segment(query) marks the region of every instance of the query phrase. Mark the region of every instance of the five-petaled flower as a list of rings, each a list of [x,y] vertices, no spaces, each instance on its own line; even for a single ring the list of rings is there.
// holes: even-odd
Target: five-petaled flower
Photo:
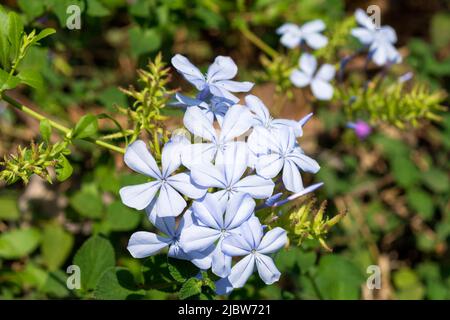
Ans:
[[[303,151],[297,143],[292,129],[288,127],[277,129],[276,132],[271,132],[261,126],[254,129],[248,140],[249,148],[254,150],[253,152],[258,154],[255,166],[258,175],[268,179],[274,178],[279,174],[282,169],[283,172],[282,177],[285,188],[290,191],[295,193],[300,192],[304,189],[301,176],[299,169],[305,172],[316,173],[319,171],[320,167],[315,160],[305,155]]]
[[[202,252],[198,251],[193,251],[188,254],[183,251],[180,246],[180,236],[182,231],[192,225],[192,213],[189,209],[183,216],[177,227],[176,222],[174,217],[164,217],[152,216],[152,222],[165,236],[149,232],[140,231],[133,234],[130,239],[127,247],[129,251],[134,258],[144,258],[156,254],[165,247],[169,247],[168,254],[169,257],[191,261],[194,265],[203,270],[211,268],[211,261],[210,252],[206,251]]]
[[[119,192],[123,203],[128,206],[139,210],[146,209],[148,216],[157,215],[161,217],[168,216],[176,216],[180,214],[186,206],[186,202],[180,193],[190,198],[195,199],[203,197],[207,190],[193,183],[189,173],[184,172],[173,175],[171,174],[178,169],[181,163],[179,152],[179,144],[167,142],[162,151],[162,172],[158,167],[155,160],[146,147],[144,141],[138,140],[129,145],[124,156],[124,160],[128,167],[137,172],[155,179],[155,180],[142,184],[124,187]]]
[[[183,229],[180,240],[182,249],[187,253],[198,252],[211,251],[210,247],[214,247],[213,251],[211,255],[212,261],[212,271],[217,275],[221,277],[226,277],[230,273],[232,260],[230,256],[223,254],[221,247],[222,241],[231,234],[239,232],[239,227],[254,214],[255,204],[254,200],[247,194],[242,193],[233,196],[228,202],[222,202],[213,194],[208,194],[203,198],[194,202],[192,208],[194,218],[194,222],[190,227]]]
[[[239,101],[239,98],[232,94],[232,92],[247,92],[251,90],[254,84],[250,82],[240,82],[229,80],[236,76],[238,69],[235,63],[230,57],[220,56],[216,57],[213,64],[210,65],[206,74],[205,75],[185,57],[177,53],[171,60],[172,64],[184,77],[188,81],[196,87],[200,92],[198,98],[202,99],[210,96],[211,94],[218,97],[222,97],[230,100],[235,103]]]
[[[222,245],[222,251],[228,256],[234,257],[237,256],[246,256],[234,265],[228,277],[229,283],[235,288],[243,287],[250,276],[254,271],[256,263],[256,268],[260,277],[266,284],[270,285],[277,281],[281,275],[273,260],[269,255],[278,251],[287,243],[287,238],[286,231],[279,227],[274,228],[263,235],[263,229],[257,217],[252,217],[240,227],[240,233],[231,235],[223,240]]]
[[[208,142],[200,143],[194,143],[184,148],[181,157],[183,165],[189,168],[197,164],[209,163],[213,160],[219,161],[223,156],[224,150],[235,144],[245,144],[245,143],[234,140],[250,129],[252,124],[251,115],[247,108],[239,105],[233,105],[227,112],[224,118],[220,132],[217,132],[213,125],[202,111],[197,107],[192,107],[187,110],[184,117],[184,124],[187,129],[196,136],[204,139]]]
[[[310,47],[314,49],[318,49],[323,47],[327,45],[328,39],[320,33],[327,28],[322,20],[317,19],[306,23],[302,27],[292,23],[286,23],[277,29],[276,33],[282,35],[280,41],[283,45],[291,49],[296,47],[300,45],[304,41]]]
[[[402,60],[401,56],[394,46],[397,41],[397,36],[395,30],[389,26],[382,26],[378,28],[362,9],[356,9],[355,15],[356,21],[362,26],[360,27],[352,29],[351,34],[359,40],[363,44],[369,46],[369,54],[377,65],[384,65],[387,63],[398,63]]]
[[[233,195],[240,193],[246,193],[255,199],[265,199],[271,196],[275,185],[273,181],[258,175],[251,175],[243,176],[248,166],[248,150],[246,145],[242,143],[237,143],[226,148],[220,161],[217,161],[215,165],[208,163],[193,166],[191,169],[191,175],[192,179],[196,184],[205,188],[214,188],[221,189],[214,193],[220,201],[227,201]]]
[[[329,64],[323,64],[316,73],[317,67],[317,61],[315,57],[308,53],[303,53],[299,60],[300,69],[295,69],[291,74],[290,79],[294,85],[301,88],[310,85],[313,93],[316,98],[320,100],[330,100],[333,95],[333,87],[329,82],[335,77],[335,68]]]

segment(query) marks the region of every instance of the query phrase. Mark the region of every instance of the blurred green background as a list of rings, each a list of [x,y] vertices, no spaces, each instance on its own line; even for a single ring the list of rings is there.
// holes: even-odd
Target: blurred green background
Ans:
[[[448,1],[428,0],[411,1],[277,0],[236,1],[216,0],[88,0],[4,0],[1,5],[21,13],[27,30],[54,27],[57,33],[32,50],[21,68],[39,69],[45,85],[37,89],[17,89],[13,94],[29,105],[73,124],[84,113],[114,112],[115,105],[126,106],[133,102],[117,88],[136,83],[136,69],[142,67],[161,50],[166,62],[177,52],[186,55],[197,65],[206,66],[218,55],[230,55],[239,66],[239,78],[257,82],[254,92],[271,107],[277,85],[259,75],[262,68],[259,49],[243,36],[237,27],[243,21],[273,49],[284,51],[274,30],[284,22],[302,23],[317,18],[323,19],[331,32],[334,24],[353,14],[354,10],[376,4],[382,9],[382,23],[395,27],[399,38],[398,46],[406,62],[399,72],[412,71],[415,79],[435,90],[450,91],[450,5]],[[322,168],[315,180],[326,184],[317,194],[319,200],[328,200],[328,214],[333,215],[347,209],[348,215],[331,233],[327,243],[335,250],[329,254],[312,241],[279,253],[276,259],[283,276],[277,285],[265,286],[253,276],[244,289],[236,290],[229,298],[289,299],[450,299],[450,179],[450,115],[441,111],[442,120],[438,122],[425,121],[415,128],[400,129],[380,122],[367,140],[359,141],[345,125],[348,120],[342,109],[326,104],[312,106],[295,97],[284,102],[277,113],[285,117],[297,118],[313,110],[317,116],[305,128],[305,135],[300,142],[306,151],[317,159]],[[151,286],[150,275],[140,270],[157,270],[165,262],[158,258],[142,262],[131,258],[125,247],[132,231],[152,229],[144,215],[124,207],[118,198],[118,191],[121,186],[137,182],[137,177],[124,168],[122,157],[80,142],[70,157],[75,175],[66,182],[49,185],[37,176],[28,184],[0,185],[0,299],[149,298],[171,299],[178,297],[168,290]],[[0,155],[14,153],[17,147],[38,139],[39,124],[8,108],[0,101]],[[66,288],[66,268],[74,262],[91,271],[90,278],[82,280],[84,289],[71,291]],[[67,15],[65,10],[69,4],[78,4],[83,11],[81,30],[68,30],[65,26]],[[381,290],[368,290],[366,284],[369,265],[379,265],[382,276]],[[166,124],[171,129],[181,123],[180,112],[167,108],[167,114],[175,117]],[[187,92],[192,89],[174,72],[172,88],[181,87]],[[107,133],[109,124],[103,124]]]

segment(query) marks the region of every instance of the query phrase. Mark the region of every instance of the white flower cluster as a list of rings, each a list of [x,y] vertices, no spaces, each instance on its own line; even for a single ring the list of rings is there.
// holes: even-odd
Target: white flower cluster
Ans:
[[[124,187],[120,191],[122,202],[127,206],[140,210],[145,210],[150,220],[161,233],[137,232],[130,237],[128,248],[133,257],[140,258],[150,256],[167,247],[169,257],[189,260],[202,270],[210,270],[222,279],[217,282],[217,293],[224,294],[243,286],[256,267],[262,280],[267,284],[271,284],[279,279],[280,274],[270,255],[283,247],[287,242],[286,231],[278,227],[265,232],[255,212],[256,200],[262,200],[260,207],[281,205],[297,197],[312,191],[322,185],[317,184],[304,189],[301,172],[316,173],[320,168],[317,162],[304,154],[296,139],[302,136],[302,127],[312,115],[308,115],[299,121],[272,118],[263,102],[254,95],[245,96],[245,105],[236,104],[240,101],[232,92],[247,92],[253,87],[252,83],[231,81],[237,74],[237,66],[230,57],[218,56],[205,75],[186,58],[177,54],[172,60],[173,67],[200,91],[195,99],[177,94],[178,103],[187,108],[183,120],[186,129],[195,137],[194,142],[182,135],[175,135],[162,149],[160,168],[143,141],[136,141],[128,146],[124,159],[127,166],[133,170],[150,178],[148,183]],[[281,193],[273,195],[276,185],[279,192],[294,193],[280,201]],[[237,256],[244,257],[232,266],[232,258]]]
[[[362,9],[357,9],[355,13],[355,18],[360,27],[352,29],[351,34],[356,38],[364,45],[369,47],[369,51],[368,58],[372,59],[379,66],[401,62],[401,56],[394,46],[397,41],[397,37],[394,29],[389,26],[382,26],[378,28]],[[314,96],[320,100],[330,100],[333,95],[333,87],[329,82],[335,77],[335,68],[329,64],[325,64],[318,68],[316,59],[311,53],[303,53],[299,60],[299,69],[295,69],[291,74],[290,79],[293,84],[299,88],[303,88],[309,85]],[[277,33],[281,35],[280,42],[289,49],[306,45],[315,50],[326,46],[329,40],[321,33],[326,27],[323,21],[319,20],[313,20],[300,26],[290,23],[286,23],[277,29]]]

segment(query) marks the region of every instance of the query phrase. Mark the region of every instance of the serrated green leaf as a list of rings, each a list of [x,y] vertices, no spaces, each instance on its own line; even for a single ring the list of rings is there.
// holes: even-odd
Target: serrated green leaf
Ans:
[[[179,298],[182,300],[201,294],[201,288],[202,284],[201,280],[200,280],[196,278],[190,278],[184,283],[179,292]]]
[[[82,139],[93,136],[97,133],[98,129],[98,122],[97,118],[93,115],[87,114],[82,117],[78,122],[73,130],[72,135],[73,139]]]
[[[177,259],[170,258],[169,257],[168,262],[169,271],[174,280],[178,282],[183,283],[188,279],[195,276],[198,272],[198,268],[190,262],[188,261]]]
[[[17,229],[5,232],[0,235],[0,257],[7,259],[15,259],[20,258],[26,256],[31,253],[36,249],[39,244],[41,239],[41,235],[39,231],[35,228],[26,228],[22,229]]]
[[[90,290],[95,288],[100,278],[106,270],[115,266],[115,255],[114,250],[110,242],[106,239],[99,236],[92,236],[82,245],[75,255],[73,263],[79,267],[81,272],[81,285],[83,290]]]
[[[74,240],[72,235],[64,230],[60,225],[50,224],[45,227],[43,234],[41,248],[42,256],[45,263],[49,270],[53,271],[58,269],[65,261],[70,253],[73,245]]]

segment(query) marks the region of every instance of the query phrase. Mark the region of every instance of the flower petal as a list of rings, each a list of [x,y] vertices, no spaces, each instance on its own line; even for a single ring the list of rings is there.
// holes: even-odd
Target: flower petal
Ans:
[[[223,240],[221,248],[223,252],[231,257],[238,256],[242,256],[250,254],[253,248],[251,247],[245,239],[241,235],[237,234],[238,235],[231,235],[227,237]]]
[[[307,156],[301,152],[297,150],[296,151],[290,154],[287,158],[292,161],[301,169],[305,172],[316,173],[320,170],[320,167],[316,160],[313,159]]]
[[[267,285],[273,284],[274,282],[278,281],[281,275],[281,274],[275,265],[273,261],[273,259],[268,256],[259,254],[261,255],[256,255],[256,264],[259,276]]]
[[[215,195],[211,194],[207,194],[204,198],[193,202],[192,207],[193,213],[195,217],[199,220],[206,226],[214,229],[221,230],[224,225],[224,220],[223,216],[224,212],[222,209],[224,209],[220,204],[219,206],[219,201]]]
[[[257,249],[258,252],[264,254],[270,254],[276,252],[285,246],[288,240],[286,230],[279,227],[276,227],[265,234],[260,243]]]
[[[273,192],[274,186],[275,186],[272,180],[268,179],[255,175],[251,175],[244,178],[235,184],[233,188],[236,192],[240,192],[247,193],[251,196],[256,199],[265,199],[271,196]]]
[[[247,194],[238,193],[232,196],[228,202],[225,214],[224,221],[224,225],[227,230],[233,229],[239,227],[243,223],[249,219],[253,214],[256,206],[255,201]]]
[[[170,244],[171,240],[167,238],[159,236],[153,233],[140,231],[132,234],[129,241],[127,248],[131,255],[135,258],[142,258],[150,256],[155,254],[162,249]]]
[[[302,32],[306,34],[313,33],[317,33],[322,31],[325,30],[326,26],[324,22],[323,21],[319,19],[315,19],[315,20],[310,21],[302,25],[301,30]]]
[[[166,183],[165,185],[162,185],[160,191],[156,205],[156,213],[158,217],[178,216],[183,210],[187,204],[183,198],[176,190]]]
[[[313,49],[319,49],[324,47],[328,44],[328,40],[327,37],[319,33],[309,33],[311,34],[306,34],[304,35],[305,41],[309,47],[310,47]]]
[[[128,146],[125,153],[124,160],[128,167],[137,172],[157,179],[161,177],[161,173],[153,157],[148,150],[145,143],[141,140],[137,140]]]
[[[232,58],[225,56],[217,56],[212,64],[209,66],[207,74],[207,80],[210,84],[220,80],[226,80],[234,78],[236,76],[238,69],[235,63]]]
[[[181,160],[183,165],[189,169],[192,169],[192,167],[198,165],[202,165],[205,163],[209,163],[213,160],[216,155],[217,149],[216,145],[213,143],[195,143],[193,144],[184,146],[181,151]]]
[[[326,81],[330,81],[334,78],[335,74],[335,67],[330,64],[323,64],[319,69],[316,75],[316,78]]]
[[[211,264],[213,273],[222,278],[226,277],[230,274],[231,270],[232,257],[224,254],[221,249],[222,240],[219,240],[215,250],[213,252],[211,258],[212,258],[212,262]]]
[[[251,254],[246,256],[237,263],[234,266],[231,270],[230,274],[228,277],[229,281],[234,288],[239,288],[243,287],[248,279],[254,271],[255,265],[255,260],[254,255]]]
[[[304,72],[299,70],[293,70],[290,76],[290,79],[293,84],[297,87],[301,88],[306,86],[309,84],[310,84],[312,77]]]
[[[297,26],[297,29],[292,29],[282,35],[280,39],[281,44],[290,49],[292,49],[300,45],[302,38],[300,29]]]
[[[192,199],[197,199],[202,197],[206,194],[207,190],[206,188],[203,188],[195,184],[191,179],[190,174],[184,172],[172,176],[167,179],[167,183],[181,193]]]
[[[198,68],[193,65],[187,58],[177,53],[171,60],[172,64],[177,70],[177,71],[181,73],[185,79],[191,83],[199,90],[204,89],[206,82],[205,78]]]
[[[233,287],[229,281],[228,278],[222,278],[215,282],[216,290],[216,294],[219,295],[226,295],[230,294],[233,290]]]
[[[374,40],[374,32],[365,28],[355,28],[351,30],[351,35],[357,38],[362,44],[367,45],[371,44]]]
[[[269,111],[263,102],[257,97],[253,95],[247,95],[245,98],[245,102],[248,108],[255,114],[258,119],[263,125],[270,122],[270,115]]]
[[[222,143],[225,142],[230,141],[235,138],[240,136],[250,129],[252,122],[252,117],[248,109],[239,105],[235,105],[230,107],[224,118],[220,134],[220,140]]]
[[[132,186],[128,186],[121,188],[119,192],[122,202],[127,206],[138,210],[142,210],[146,208],[151,202],[155,196],[160,187],[160,181],[154,181],[146,183]]]
[[[302,191],[304,189],[301,177],[299,170],[294,162],[290,160],[286,160],[284,164],[283,171],[282,179],[285,187],[288,190],[295,193]]]
[[[215,130],[211,122],[205,114],[200,108],[196,107],[189,107],[186,112],[183,119],[184,126],[193,134],[209,141],[217,141],[217,135]]]
[[[194,225],[191,225],[190,227],[183,229],[180,238],[180,243],[182,250],[188,254],[194,251],[205,251],[219,239],[221,235],[220,231],[206,227]]]
[[[171,237],[169,238],[174,238],[176,235],[175,229],[176,227],[175,218],[173,217],[159,217],[155,215],[150,217],[151,222],[162,232],[167,235]]]
[[[274,153],[270,154],[264,155],[259,156],[255,167],[258,174],[264,178],[269,179],[274,178],[282,169],[284,162],[280,155],[281,154]]]
[[[397,36],[395,31],[392,27],[388,26],[382,26],[379,31],[383,36],[386,40],[393,44],[397,42]]]
[[[249,160],[248,157],[248,148],[246,142],[230,142],[225,145],[225,150],[222,152],[218,152],[216,160],[216,165],[223,173],[224,178],[225,176],[226,185],[232,185],[239,181],[243,175],[247,168]]]
[[[244,223],[239,229],[239,233],[245,240],[248,244],[248,245],[251,249],[255,249],[258,247],[263,236],[263,229],[261,224],[259,220],[256,216],[253,216]]]
[[[222,189],[226,187],[225,182],[225,178],[220,170],[215,166],[209,163],[205,163],[201,165],[196,165],[192,166],[191,171],[191,178],[193,182],[200,186],[207,188],[213,187],[222,188]]]
[[[312,82],[311,83],[311,89],[315,97],[320,100],[329,100],[332,98],[334,89],[332,85],[327,82],[322,80],[318,78],[314,78]]]
[[[166,178],[172,173],[180,167],[181,163],[181,157],[179,152],[180,150],[180,144],[173,142],[169,142],[164,145],[162,152],[162,156],[161,160],[162,166],[162,177]]]
[[[375,24],[373,22],[362,9],[358,8],[355,12],[355,17],[357,22],[362,26],[370,30],[375,30],[376,28]]]
[[[301,69],[306,75],[311,76],[313,75],[317,68],[317,61],[315,57],[311,54],[307,53],[303,53],[305,54],[302,54],[299,61],[299,65]]]

